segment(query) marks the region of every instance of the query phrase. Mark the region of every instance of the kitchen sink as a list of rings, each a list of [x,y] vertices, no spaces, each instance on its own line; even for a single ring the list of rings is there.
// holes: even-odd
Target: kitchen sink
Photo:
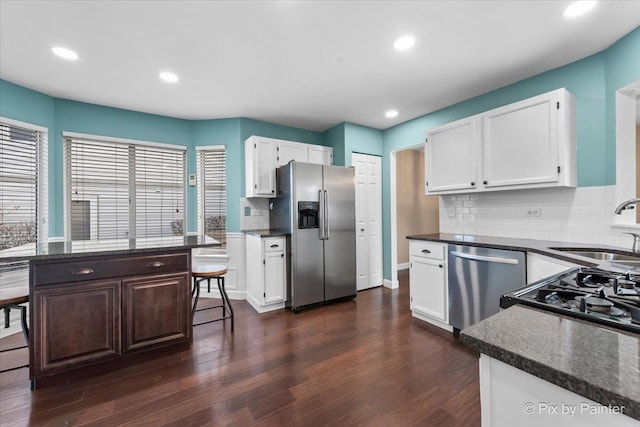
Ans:
[[[632,267],[640,267],[640,253],[636,256],[605,251],[593,250],[594,251],[572,248],[559,248],[555,247],[550,249],[566,252],[569,252],[575,255],[589,258],[601,261],[606,261]]]

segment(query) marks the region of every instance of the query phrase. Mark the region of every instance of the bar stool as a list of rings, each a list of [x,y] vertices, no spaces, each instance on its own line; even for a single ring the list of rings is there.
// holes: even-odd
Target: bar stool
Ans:
[[[194,298],[193,307],[193,316],[195,316],[195,312],[218,308],[222,308],[222,316],[216,319],[192,324],[196,326],[227,319],[231,319],[231,332],[234,332],[234,313],[225,289],[225,280],[224,276],[227,272],[227,268],[223,265],[206,264],[204,265],[196,265],[192,266],[192,274],[193,280],[192,297]],[[200,283],[206,279],[209,293],[210,291],[210,279],[216,279],[222,301],[221,305],[197,309],[200,291]]]
[[[22,304],[29,303],[29,292],[27,288],[9,288],[5,289],[0,289],[0,309],[3,309],[5,313],[5,327],[8,327],[8,317],[10,309],[21,309],[21,321],[23,334],[25,338],[26,344],[27,345],[3,350],[0,350],[1,353],[27,348],[29,345],[29,330],[27,320],[27,307]],[[28,364],[3,370],[1,372],[5,372],[29,366]]]

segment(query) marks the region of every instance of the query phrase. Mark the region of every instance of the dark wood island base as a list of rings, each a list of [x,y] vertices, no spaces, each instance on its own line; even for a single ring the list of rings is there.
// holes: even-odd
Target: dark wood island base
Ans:
[[[30,260],[30,377],[32,390],[102,373],[148,359],[156,355],[188,349],[192,341],[191,304],[191,249],[137,252],[130,254],[107,255]]]

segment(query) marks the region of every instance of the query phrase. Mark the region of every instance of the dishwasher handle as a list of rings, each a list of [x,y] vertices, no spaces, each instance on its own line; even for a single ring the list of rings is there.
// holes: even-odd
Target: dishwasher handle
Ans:
[[[492,262],[497,263],[517,265],[519,263],[518,259],[504,258],[498,257],[484,256],[464,253],[456,251],[452,251],[451,255],[470,260],[475,261]]]

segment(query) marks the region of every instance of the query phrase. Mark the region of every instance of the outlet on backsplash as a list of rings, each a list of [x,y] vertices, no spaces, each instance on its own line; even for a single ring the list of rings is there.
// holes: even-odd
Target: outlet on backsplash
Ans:
[[[525,216],[528,217],[541,217],[541,208],[529,208],[525,210]]]

